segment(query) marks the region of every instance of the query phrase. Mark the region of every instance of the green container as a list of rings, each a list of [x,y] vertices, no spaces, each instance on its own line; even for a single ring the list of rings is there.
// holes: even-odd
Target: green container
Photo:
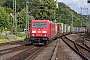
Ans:
[[[63,32],[66,33],[66,26],[67,25],[63,24]]]
[[[66,23],[66,32],[68,32],[68,25]]]
[[[68,26],[68,32],[70,32],[70,28],[72,27]]]
[[[65,24],[61,23],[60,22],[61,26],[61,31],[63,34],[64,30],[63,32],[64,28],[63,25]]]
[[[70,26],[70,32],[73,32],[73,26]]]

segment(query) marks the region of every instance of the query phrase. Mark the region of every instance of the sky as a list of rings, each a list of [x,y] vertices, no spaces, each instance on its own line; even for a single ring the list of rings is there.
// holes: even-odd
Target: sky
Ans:
[[[69,6],[70,8],[80,14],[84,15],[88,15],[89,14],[90,16],[90,3],[87,3],[87,0],[58,0],[58,2],[62,2]],[[81,10],[81,8],[82,8],[82,9]],[[88,12],[88,13],[87,14],[87,12]]]

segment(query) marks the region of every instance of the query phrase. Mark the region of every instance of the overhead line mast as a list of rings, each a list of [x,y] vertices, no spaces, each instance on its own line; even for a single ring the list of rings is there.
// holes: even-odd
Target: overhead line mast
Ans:
[[[58,0],[56,0],[56,8],[58,8]]]
[[[88,3],[90,3],[90,0],[88,0]]]
[[[29,38],[29,34],[30,36],[29,31],[29,19],[28,16],[29,18],[28,13],[28,6],[29,2],[30,1],[26,0],[26,38]]]
[[[16,0],[13,0],[13,9],[14,13],[13,20],[13,33],[16,34],[17,32],[17,25],[16,14]]]

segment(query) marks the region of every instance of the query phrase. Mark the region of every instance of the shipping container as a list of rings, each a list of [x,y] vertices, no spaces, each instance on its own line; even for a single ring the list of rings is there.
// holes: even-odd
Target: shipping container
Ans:
[[[74,32],[76,32],[76,27],[74,27]]]
[[[73,26],[70,26],[70,32],[74,31],[73,30]]]
[[[61,23],[57,23],[57,36],[58,38],[61,34],[62,32],[61,29],[62,31],[61,27],[62,29],[61,25],[63,25]]]
[[[66,24],[63,24],[63,32],[66,33]]]
[[[70,32],[70,28],[72,27],[68,26],[68,32]]]
[[[61,33],[65,32],[63,31],[64,27],[63,25],[65,24],[61,23],[60,22],[61,26]]]
[[[85,27],[82,27],[82,32],[85,32]]]
[[[80,27],[77,27],[77,32],[80,32]]]
[[[66,23],[66,32],[68,32],[68,25]]]

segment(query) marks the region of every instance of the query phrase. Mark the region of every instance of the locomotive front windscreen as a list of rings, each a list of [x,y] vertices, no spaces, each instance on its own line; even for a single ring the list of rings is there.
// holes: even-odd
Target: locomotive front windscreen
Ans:
[[[32,27],[37,28],[46,28],[47,24],[46,22],[33,22]]]

